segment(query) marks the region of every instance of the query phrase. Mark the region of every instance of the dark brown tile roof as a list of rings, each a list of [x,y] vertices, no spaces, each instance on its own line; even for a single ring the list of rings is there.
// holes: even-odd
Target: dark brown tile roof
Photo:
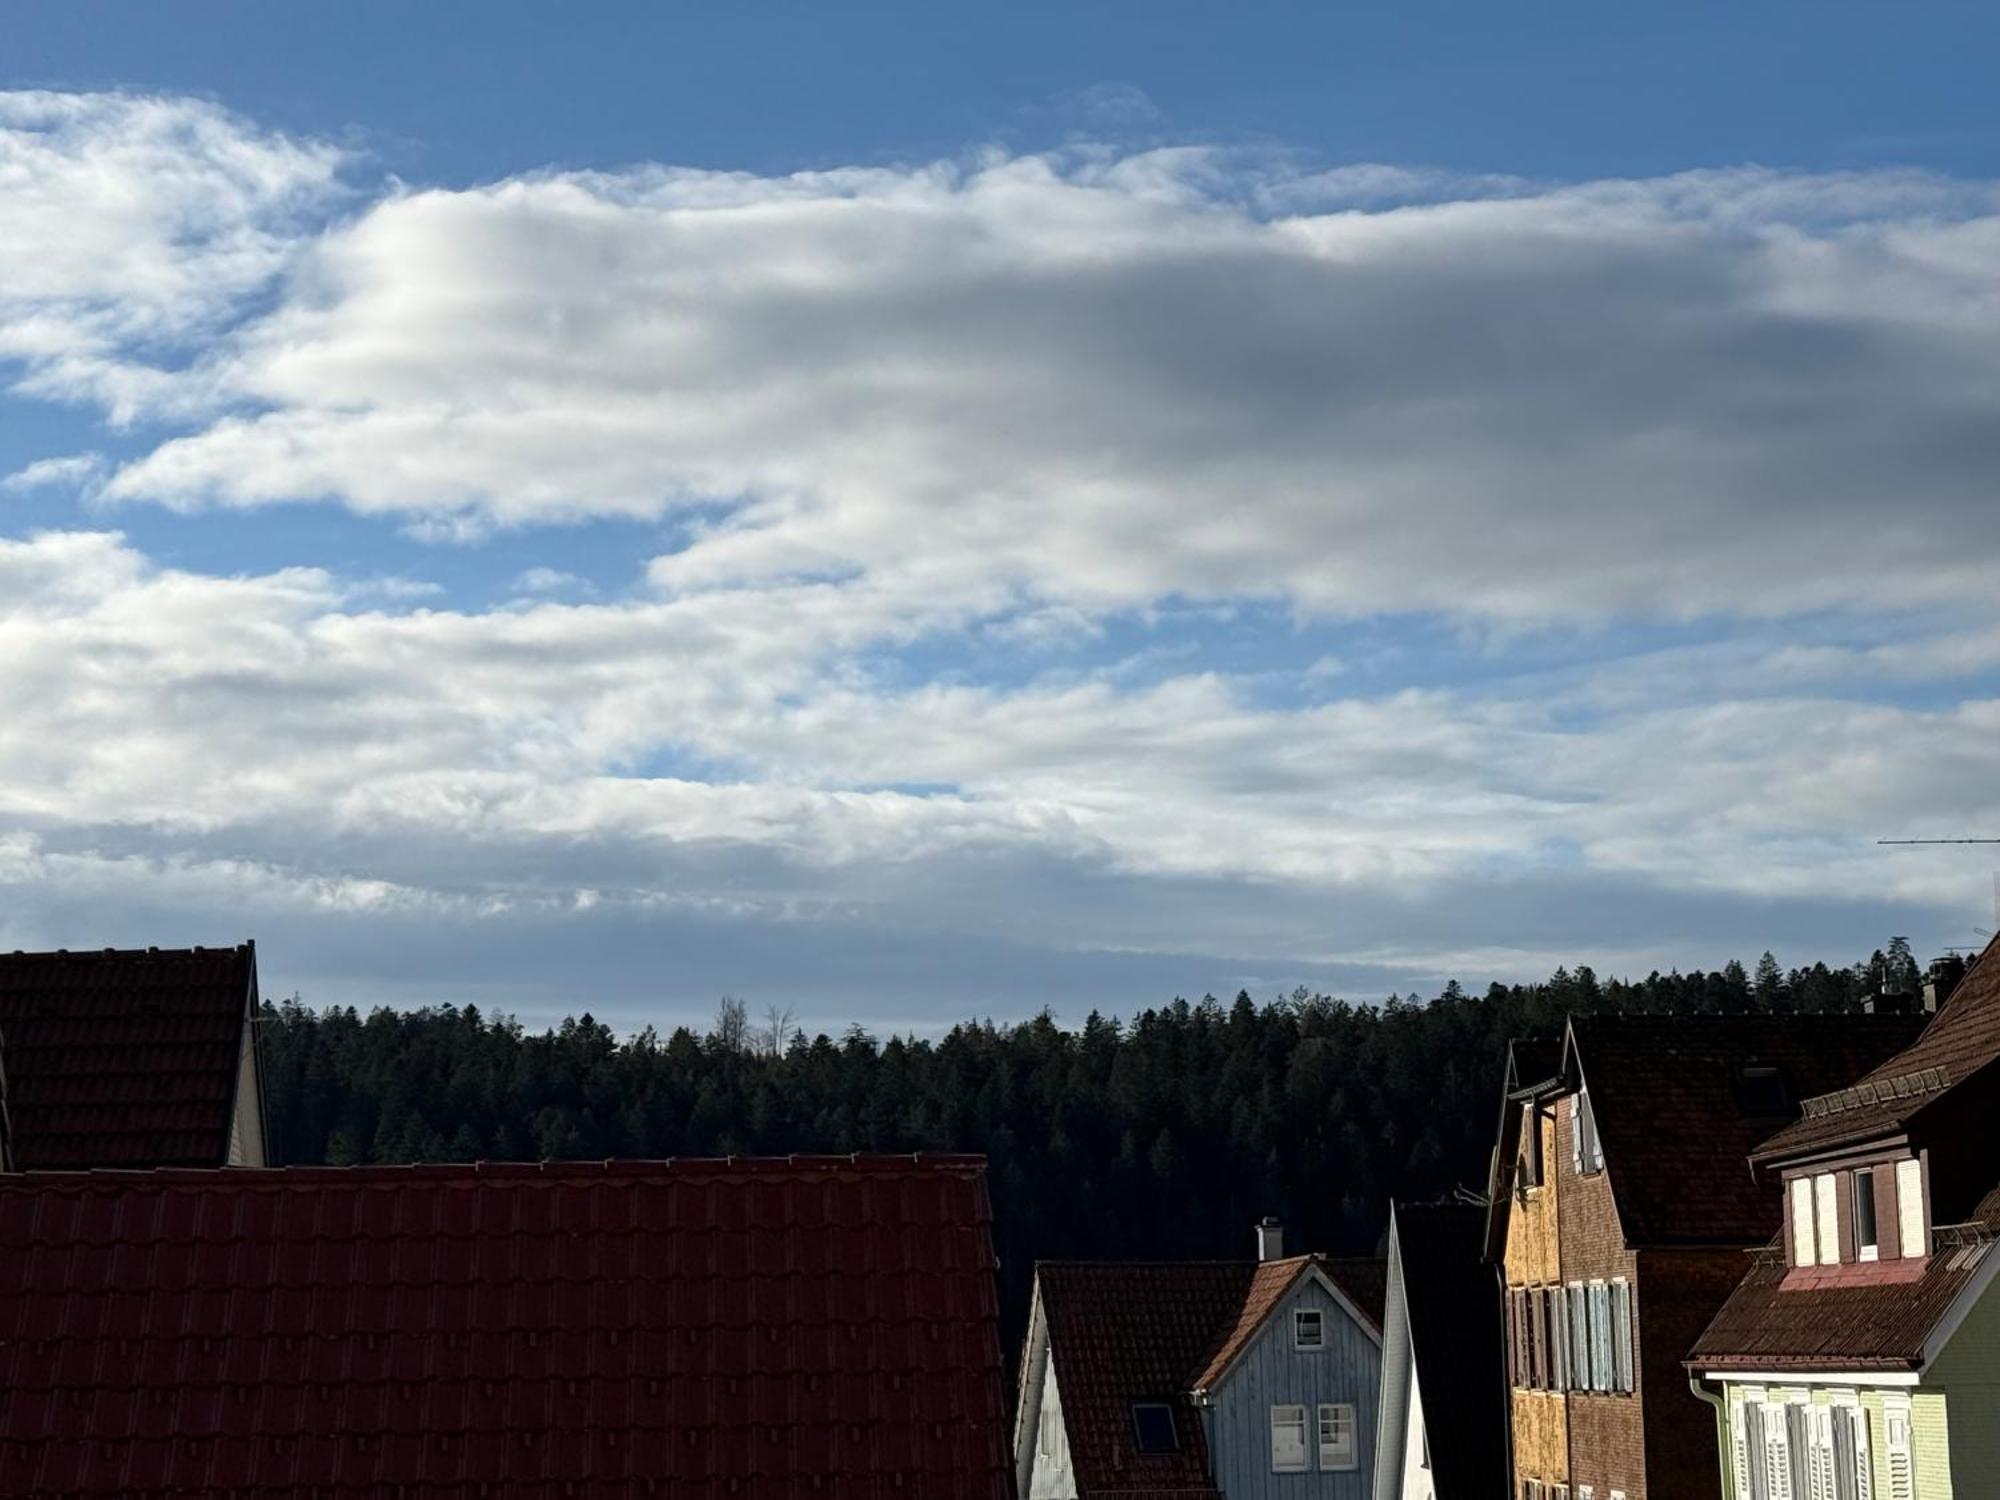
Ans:
[[[1141,1500],[1151,1496],[1214,1497],[1200,1416],[1187,1396],[1193,1373],[1202,1367],[1223,1330],[1234,1325],[1256,1268],[1248,1262],[1117,1263],[1047,1262],[1037,1266],[1037,1292],[1045,1321],[1079,1495]],[[1130,1412],[1134,1401],[1161,1401],[1173,1406],[1181,1447],[1174,1454],[1137,1454]]]
[[[1795,1100],[1852,1081],[1912,1041],[1921,1018],[1880,1016],[1721,1017],[1629,1015],[1573,1017],[1564,1066],[1574,1080],[1579,1068],[1590,1098],[1625,1239],[1634,1247],[1697,1244],[1762,1245],[1779,1227],[1780,1203],[1777,1184],[1754,1176],[1745,1160],[1785,1119],[1746,1112],[1741,1080],[1744,1067],[1774,1066]]]
[[[87,1499],[256,1495],[271,1500],[350,1500],[397,1495],[436,1500],[624,1500],[651,1494],[683,1500],[872,1500],[883,1495],[1008,1500],[1012,1494],[988,1200],[978,1157],[844,1157],[412,1167],[16,1174],[0,1185],[0,1495]]]
[[[1482,1257],[1485,1209],[1472,1205],[1398,1205],[1394,1208],[1397,1249],[1418,1384],[1429,1418],[1426,1429],[1437,1500],[1478,1500],[1499,1494],[1507,1464],[1507,1422],[1501,1306],[1496,1272]]]
[[[241,1049],[254,998],[255,952],[248,944],[237,948],[0,954],[0,1044],[4,1058],[13,1163],[20,1170],[103,1167],[222,1166],[226,1161]]]
[[[1087,1500],[1100,1496],[1126,1500],[1214,1500],[1201,1419],[1188,1394],[1222,1372],[1289,1288],[1314,1265],[1327,1275],[1379,1333],[1386,1280],[1384,1261],[1303,1256],[1272,1262],[1047,1262],[1037,1265],[1037,1285],[1079,1493]],[[1135,1447],[1130,1407],[1138,1401],[1163,1401],[1173,1408],[1181,1445],[1176,1453],[1139,1455]]]
[[[1903,1260],[1842,1267],[1840,1279],[1821,1281],[1789,1271],[1783,1248],[1774,1245],[1753,1254],[1746,1275],[1696,1343],[1687,1360],[1690,1368],[1787,1371],[1913,1369],[1922,1365],[1927,1338],[1988,1261],[2000,1239],[2000,1222],[1941,1227],[1934,1232],[1934,1252],[1920,1269]]]
[[[1948,1000],[1913,1043],[1868,1071],[1833,1086],[1806,1102],[1803,1117],[1762,1144],[1756,1156],[1773,1162],[1903,1132],[1914,1118],[1952,1086],[2000,1059],[2000,937],[1996,937],[1964,976]]]

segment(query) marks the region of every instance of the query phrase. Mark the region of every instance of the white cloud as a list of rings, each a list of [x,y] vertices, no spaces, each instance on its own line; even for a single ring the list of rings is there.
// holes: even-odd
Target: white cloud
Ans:
[[[39,459],[0,479],[0,492],[23,493],[50,488],[64,488],[83,493],[91,492],[104,469],[103,457],[96,452]]]

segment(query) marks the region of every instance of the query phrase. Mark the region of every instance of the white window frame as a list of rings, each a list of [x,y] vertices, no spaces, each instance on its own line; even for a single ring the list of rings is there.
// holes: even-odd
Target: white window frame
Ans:
[[[1314,1308],[1298,1308],[1293,1311],[1294,1348],[1301,1351],[1320,1352],[1327,1348],[1325,1315],[1322,1310]],[[1303,1330],[1308,1320],[1312,1322],[1315,1332],[1314,1340],[1308,1343],[1304,1337]]]
[[[1839,1263],[1839,1250],[1837,1208],[1838,1183],[1834,1173],[1820,1173],[1813,1178],[1816,1228],[1818,1244],[1818,1265],[1833,1265]]]
[[[1570,1118],[1573,1167],[1577,1175],[1593,1175],[1602,1171],[1604,1163],[1601,1142],[1596,1129],[1587,1089],[1579,1088],[1568,1100]]]
[[[1899,1248],[1902,1257],[1908,1259],[1920,1258],[1928,1252],[1927,1216],[1925,1210],[1922,1160],[1913,1157],[1899,1161],[1896,1166]]]
[[[1594,1486],[1587,1484],[1576,1485],[1576,1500],[1594,1500]]]
[[[1851,1211],[1857,1262],[1871,1262],[1879,1259],[1881,1227],[1876,1209],[1875,1190],[1876,1167],[1861,1167],[1849,1172]],[[1862,1185],[1866,1178],[1869,1216],[1876,1238],[1868,1243],[1862,1242]]]
[[[1352,1471],[1358,1467],[1358,1437],[1355,1406],[1351,1403],[1320,1403],[1316,1413],[1316,1431],[1319,1469],[1326,1472]],[[1344,1444],[1338,1437],[1344,1426]],[[1335,1434],[1334,1440],[1329,1439],[1330,1428]]]
[[[1270,1407],[1270,1438],[1271,1472],[1276,1473],[1310,1472],[1311,1451],[1307,1444],[1308,1410],[1304,1404],[1275,1404]],[[1296,1431],[1297,1462],[1284,1461],[1280,1452],[1280,1434],[1284,1431]]]

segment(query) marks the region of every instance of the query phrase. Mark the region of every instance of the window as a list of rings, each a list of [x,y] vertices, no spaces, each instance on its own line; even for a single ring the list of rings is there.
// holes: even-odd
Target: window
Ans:
[[[1052,1460],[1057,1452],[1061,1431],[1060,1413],[1056,1401],[1051,1398],[1051,1393],[1045,1391],[1039,1414],[1039,1430],[1038,1453]]]
[[[1593,1500],[1594,1494],[1594,1487],[1590,1485],[1577,1485],[1576,1490],[1577,1500]]]
[[[1541,1127],[1542,1115],[1539,1107],[1532,1102],[1523,1105],[1522,1137],[1517,1176],[1519,1188],[1528,1189],[1541,1187],[1543,1179],[1542,1140]]]
[[[1788,1185],[1790,1198],[1793,1247],[1792,1262],[1798,1266],[1809,1266],[1816,1263],[1817,1257],[1812,1183],[1809,1178],[1801,1176],[1791,1179]]]
[[[1820,1174],[1813,1179],[1819,1264],[1826,1265],[1836,1264],[1839,1259],[1836,1183],[1833,1174]]]
[[[1769,1469],[1764,1416],[1765,1409],[1761,1399],[1747,1397],[1735,1411],[1733,1458],[1736,1470],[1736,1492],[1744,1500],[1770,1500]]]
[[[1928,1247],[1923,1199],[1922,1164],[1913,1158],[1898,1162],[1896,1173],[1899,1225],[1900,1253],[1904,1258],[1917,1258],[1926,1254]]]
[[[1317,1411],[1319,1468],[1326,1471],[1351,1470],[1357,1466],[1355,1431],[1355,1407],[1350,1404],[1319,1404]]]
[[[1871,1169],[1860,1169],[1852,1173],[1852,1214],[1857,1261],[1875,1261],[1879,1254],[1877,1231],[1875,1188],[1875,1172]]]
[[[1811,1431],[1811,1409],[1803,1393],[1797,1393],[1785,1404],[1782,1442],[1784,1457],[1781,1480],[1774,1477],[1774,1494],[1781,1500],[1815,1500],[1810,1492],[1813,1461]]]
[[[1872,1490],[1872,1463],[1870,1451],[1867,1413],[1859,1406],[1854,1392],[1836,1393],[1832,1407],[1825,1412],[1828,1443],[1824,1454],[1831,1482],[1830,1500],[1869,1500]]]
[[[1569,1098],[1571,1125],[1573,1166],[1579,1175],[1600,1172],[1603,1167],[1601,1143],[1598,1139],[1592,1110],[1587,1091],[1580,1090]]]
[[[1569,1500],[1569,1486],[1563,1482],[1557,1482],[1550,1485],[1549,1490],[1550,1500]]]
[[[1609,1391],[1613,1389],[1613,1348],[1610,1287],[1604,1281],[1593,1281],[1588,1288],[1589,1356],[1587,1388],[1593,1391]]]
[[[1293,1313],[1295,1348],[1302,1350],[1318,1350],[1324,1348],[1323,1313],[1316,1309],[1299,1309]]]
[[[1307,1419],[1305,1406],[1293,1404],[1271,1406],[1271,1463],[1273,1472],[1304,1472],[1309,1468],[1307,1442]]]
[[[1794,1114],[1794,1105],[1788,1081],[1776,1067],[1752,1065],[1741,1068],[1738,1077],[1738,1105],[1745,1115],[1757,1118],[1788,1119]]]
[[[1179,1446],[1172,1408],[1169,1404],[1140,1402],[1132,1406],[1136,1451],[1140,1454],[1164,1454],[1176,1452]]]
[[[1531,1479],[1522,1481],[1522,1494],[1523,1500],[1544,1500],[1544,1487],[1541,1481]]]
[[[1611,1390],[1629,1393],[1635,1389],[1633,1361],[1630,1288],[1626,1281],[1616,1278],[1610,1285],[1609,1307],[1612,1351]]]

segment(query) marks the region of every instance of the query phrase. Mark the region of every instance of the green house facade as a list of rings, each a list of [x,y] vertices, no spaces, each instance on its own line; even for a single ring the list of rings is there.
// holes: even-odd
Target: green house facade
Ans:
[[[1786,1211],[1779,1239],[1753,1256],[1739,1284],[1701,1335],[1686,1362],[1693,1390],[1715,1409],[1723,1493],[1742,1500],[1964,1500],[2000,1494],[2000,1297],[1991,1288],[2000,1266],[2000,940],[1996,938],[1914,1043],[1847,1088],[1805,1100],[1799,1119],[1758,1148],[1749,1165],[1781,1183]]]

